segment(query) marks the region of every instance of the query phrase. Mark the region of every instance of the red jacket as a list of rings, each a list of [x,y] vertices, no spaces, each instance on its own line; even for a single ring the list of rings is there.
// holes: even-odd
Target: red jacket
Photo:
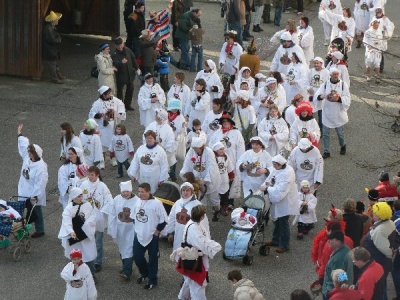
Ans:
[[[359,293],[356,290],[344,289],[339,288],[341,287],[337,287],[335,288],[329,292],[330,298],[329,296],[329,300],[360,300],[362,299]]]
[[[385,181],[383,182],[379,182],[379,185],[375,188],[378,192],[379,201],[394,201],[398,199],[400,199],[400,195],[397,190],[397,185],[393,184],[392,185],[389,181]]]
[[[360,277],[357,282],[357,286],[358,286],[357,290],[362,298],[364,300],[371,300],[373,296],[374,292],[374,290],[376,286],[382,277],[384,273],[383,268],[380,264],[374,261],[371,261],[371,262],[362,273]]]

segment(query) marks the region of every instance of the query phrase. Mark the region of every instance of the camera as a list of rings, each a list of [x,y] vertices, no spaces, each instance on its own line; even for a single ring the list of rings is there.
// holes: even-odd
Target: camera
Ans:
[[[300,209],[299,213],[302,214],[306,213],[308,209],[308,205],[306,204],[307,205],[303,205]]]
[[[105,119],[103,119],[103,127],[104,127],[108,126],[109,122]]]
[[[150,98],[156,98],[157,97],[156,93],[151,93],[150,96]]]

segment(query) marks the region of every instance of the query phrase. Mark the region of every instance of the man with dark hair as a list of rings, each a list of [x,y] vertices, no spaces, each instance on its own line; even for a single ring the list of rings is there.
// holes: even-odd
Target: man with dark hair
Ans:
[[[136,76],[135,71],[139,76],[141,73],[134,54],[128,47],[125,47],[123,39],[119,37],[114,40],[115,50],[112,56],[113,65],[119,70],[115,73],[116,77],[117,93],[117,98],[123,101],[126,110],[133,110],[135,109],[131,106],[134,88],[134,80]],[[123,97],[123,92],[124,86],[126,86],[125,97]]]
[[[356,247],[351,251],[351,255],[353,263],[360,271],[359,277],[355,286],[353,286],[360,294],[363,299],[379,299],[383,293],[384,279],[383,275],[384,273],[382,266],[373,260],[371,260],[371,256],[368,250],[362,247]]]
[[[140,2],[135,5],[134,11],[127,17],[126,28],[127,26],[127,35],[126,46],[132,50],[136,58],[141,57],[140,43],[139,39],[143,30],[145,29],[145,18],[144,14],[145,8],[145,3]]]
[[[241,270],[237,269],[234,269],[229,272],[227,276],[228,281],[232,284],[235,289],[234,295],[234,299],[245,299],[260,300],[264,300],[264,298],[262,294],[257,289],[252,281],[248,279],[243,277]]]
[[[153,197],[151,193],[151,187],[149,183],[141,183],[138,188],[138,195],[140,199],[135,205],[130,217],[135,224],[135,234],[133,246],[134,259],[135,263],[139,270],[140,274],[137,280],[137,284],[143,284],[148,277],[148,283],[143,287],[146,289],[153,289],[157,284],[158,263],[159,243],[160,232],[166,227],[167,214],[161,201]],[[149,261],[146,260],[145,255],[145,251],[148,251]]]
[[[332,231],[328,236],[328,240],[329,246],[334,250],[326,266],[324,275],[322,291],[323,295],[323,299],[329,299],[329,292],[334,289],[334,285],[331,274],[333,270],[339,269],[343,269],[347,273],[348,277],[348,282],[353,282],[353,265],[351,260],[349,256],[350,248],[344,244],[344,233],[341,231]]]

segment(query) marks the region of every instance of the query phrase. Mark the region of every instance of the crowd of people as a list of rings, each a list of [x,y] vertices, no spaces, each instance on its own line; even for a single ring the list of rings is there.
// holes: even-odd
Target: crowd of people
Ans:
[[[394,25],[384,13],[383,1],[356,0],[353,19],[350,8],[342,8],[340,0],[322,1],[319,13],[329,51],[318,56],[314,56],[314,35],[307,16],[303,15],[303,1],[298,1],[299,26],[292,20],[270,40],[281,42],[272,60],[268,74],[262,74],[255,40],[249,40],[251,23],[255,32],[260,32],[261,19],[268,21],[271,6],[260,1],[231,0],[222,3],[221,10],[226,21],[226,32],[218,60],[203,60],[203,36],[206,32],[201,23],[202,11],[188,1],[174,0],[163,11],[149,11],[150,21],[145,25],[145,3],[127,1],[124,16],[127,32],[126,42],[120,36],[114,40],[115,51],[111,54],[109,43],[102,43],[95,58],[98,71],[98,98],[93,104],[78,136],[68,122],[61,124],[61,166],[58,173],[59,200],[63,208],[61,229],[58,236],[65,250],[65,256],[72,260],[60,274],[67,284],[66,299],[96,299],[96,273],[101,271],[104,255],[103,250],[104,232],[108,233],[118,245],[122,267],[120,278],[127,281],[131,279],[134,262],[139,270],[138,284],[149,290],[157,286],[159,238],[164,236],[174,245],[171,259],[177,262],[176,270],[184,276],[178,299],[205,299],[210,261],[223,247],[211,238],[206,206],[212,209],[212,221],[216,222],[240,204],[239,198],[261,190],[270,204],[269,215],[273,224],[272,239],[265,244],[281,254],[290,250],[289,217],[295,216],[293,223],[297,225],[297,238],[302,241],[316,224],[317,190],[323,183],[324,161],[336,152],[330,144],[330,131],[335,128],[339,141],[339,155],[345,155],[347,150],[344,127],[349,120],[347,113],[351,103],[350,80],[347,65],[353,42],[365,47],[366,80],[371,80],[371,67],[379,83],[388,39],[393,35]],[[378,187],[368,191],[369,204],[366,214],[364,203],[348,199],[343,205],[343,211],[334,207],[329,213],[326,225],[314,238],[312,252],[318,279],[312,286],[312,293],[322,291],[324,299],[386,299],[386,278],[391,271],[400,298],[400,261],[396,234],[400,229],[399,177],[394,178],[398,185],[390,182],[388,173],[382,173]],[[23,124],[18,126],[18,149],[23,161],[18,194],[27,196],[35,227],[32,238],[40,238],[45,232],[42,209],[46,204],[47,166],[42,157],[43,150],[22,135]],[[47,17],[43,39],[47,44],[47,63],[54,83],[63,83],[54,54],[61,39],[54,29],[62,15],[52,12]],[[132,103],[136,75],[140,77],[141,85],[137,100],[143,135],[142,145],[135,149],[124,123],[129,116],[126,111],[135,110]],[[235,299],[264,299],[252,283],[236,269],[228,274],[228,279],[236,288]],[[153,195],[164,182],[183,182],[179,187],[181,198],[174,203],[168,215],[162,202]],[[130,180],[120,182],[120,194],[112,196],[100,173],[107,167],[106,162],[117,167],[117,178],[123,178],[125,168]],[[171,35],[174,50],[181,53],[177,62],[169,52],[167,40]],[[308,299],[307,292],[298,289],[291,294],[292,299]],[[192,86],[185,81],[185,71],[198,72]],[[171,64],[179,68],[170,86],[168,76]],[[279,26],[282,6],[276,5],[274,25]],[[132,182],[138,182],[137,196],[133,190]],[[243,54],[243,42],[247,40],[251,41]],[[8,209],[0,202],[0,213]],[[189,61],[189,41],[193,55]],[[177,171],[178,161],[184,165]]]

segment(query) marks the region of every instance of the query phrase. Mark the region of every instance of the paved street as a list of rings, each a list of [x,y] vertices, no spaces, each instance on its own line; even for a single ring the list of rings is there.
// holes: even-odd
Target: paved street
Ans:
[[[90,76],[90,69],[95,66],[94,55],[98,53],[98,46],[101,42],[98,37],[65,36],[61,51],[60,69],[68,78],[64,85],[51,84],[46,76],[40,81],[33,81],[28,78],[20,78],[0,76],[0,109],[2,117],[0,124],[0,164],[2,168],[0,198],[5,199],[16,194],[21,162],[17,149],[17,123],[24,123],[24,135],[43,148],[43,157],[48,165],[49,174],[47,206],[44,210],[45,216],[46,236],[33,241],[32,253],[23,255],[21,262],[14,262],[8,252],[0,249],[0,300],[28,299],[32,300],[47,299],[62,299],[65,291],[65,284],[59,275],[66,262],[60,242],[57,237],[61,222],[62,206],[58,203],[57,188],[57,172],[60,165],[59,156],[60,123],[67,121],[73,125],[75,132],[79,132],[92,104],[97,98],[97,80]],[[252,280],[266,299],[289,299],[290,292],[297,288],[308,289],[311,282],[317,279],[310,256],[313,235],[324,226],[324,218],[332,203],[339,207],[349,197],[356,199],[366,198],[364,188],[377,186],[380,169],[374,171],[359,167],[358,163],[365,161],[378,165],[384,164],[393,155],[386,141],[391,140],[399,143],[399,135],[393,135],[388,128],[395,121],[386,114],[397,114],[400,108],[398,92],[400,60],[389,55],[385,55],[385,70],[382,84],[366,83],[364,76],[364,49],[354,49],[349,55],[349,67],[351,78],[352,103],[349,112],[349,122],[345,127],[347,146],[347,156],[340,156],[337,137],[332,135],[332,157],[326,161],[324,183],[318,191],[318,222],[316,228],[304,240],[296,241],[296,228],[292,227],[290,252],[279,255],[272,253],[266,257],[258,255],[258,246],[253,248],[254,262],[253,266],[245,266],[239,261],[224,261],[220,252],[211,262],[210,275],[211,282],[207,288],[207,299],[229,300],[233,298],[233,290],[225,277],[229,270],[240,267],[244,275]],[[127,283],[120,281],[118,273],[121,267],[117,247],[107,235],[105,241],[105,259],[102,270],[98,275],[99,282],[98,287],[99,299],[177,299],[181,277],[174,269],[174,264],[168,260],[172,249],[166,242],[161,243],[161,255],[159,267],[159,285],[154,290],[146,291],[133,280]],[[196,3],[203,11],[202,23],[205,30],[204,59],[210,58],[217,62],[223,40],[223,20],[220,16],[220,8],[218,3]],[[261,24],[264,32],[256,34],[260,55],[263,59],[262,71],[265,75],[274,53],[274,45],[269,45],[269,38],[279,29],[270,24]],[[327,48],[323,46],[323,35],[321,22],[317,19],[318,3],[313,3],[307,7],[306,14],[312,19],[310,25],[314,28],[315,40],[315,54],[324,57]],[[140,83],[136,80],[134,100],[136,111],[127,113],[127,129],[137,150],[143,130],[139,123],[139,113],[136,101]],[[395,1],[388,1],[386,13],[396,26],[394,37],[389,43],[389,53],[400,53],[398,29],[400,8]],[[223,218],[217,223],[210,223],[212,238],[224,245],[229,228],[229,218]],[[102,176],[114,196],[119,192],[116,170],[108,164]],[[167,1],[146,1],[147,11],[160,9],[167,6]],[[281,30],[289,17],[298,20],[298,16],[293,12],[283,15]],[[196,74],[187,72],[187,84],[191,87]],[[377,99],[384,114],[377,112],[372,107]],[[345,0],[342,6],[349,5],[353,11],[354,1]],[[271,237],[271,225],[265,232],[267,240]],[[171,66],[170,85],[176,69]],[[398,166],[391,171],[391,176],[400,171]],[[390,299],[395,295],[390,282]],[[179,53],[170,51],[178,59]],[[135,267],[134,278],[139,274]],[[121,0],[121,12],[125,1]],[[121,32],[125,31],[121,20]]]

